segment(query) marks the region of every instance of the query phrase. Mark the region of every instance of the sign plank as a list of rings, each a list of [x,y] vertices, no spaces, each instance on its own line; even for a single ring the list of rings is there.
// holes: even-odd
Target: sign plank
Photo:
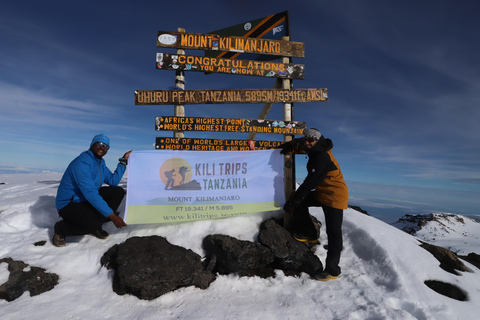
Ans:
[[[135,105],[167,105],[208,104],[225,104],[248,103],[280,103],[311,102],[324,102],[328,101],[328,91],[325,87],[324,88],[294,89],[290,90],[280,89],[228,89],[218,90],[214,89],[202,90],[138,90],[134,91],[135,97]]]
[[[275,78],[296,79],[304,79],[304,65],[300,64],[290,64],[274,62],[257,61],[249,60],[237,60],[199,56],[184,55],[161,53],[157,53],[156,62],[156,69],[192,71],[220,73],[246,75]]]
[[[214,34],[182,33],[178,32],[158,31],[157,36],[157,47],[164,47],[190,49],[209,50],[225,52],[244,53],[253,53],[267,55],[295,57],[304,57],[304,44],[300,42],[284,41],[280,40],[266,39],[232,36],[222,36]]]
[[[306,126],[305,122],[292,121],[288,122],[273,120],[244,119],[224,118],[187,117],[161,116],[157,116],[155,122],[155,130],[163,131],[167,130],[182,131],[202,131],[225,132],[250,133],[285,134],[302,135]]]
[[[180,138],[156,137],[155,149],[176,150],[207,151],[241,151],[250,150],[249,145],[247,140],[212,139],[198,138]],[[282,144],[285,142],[281,141],[253,141],[255,146],[255,150],[262,150],[278,148]]]

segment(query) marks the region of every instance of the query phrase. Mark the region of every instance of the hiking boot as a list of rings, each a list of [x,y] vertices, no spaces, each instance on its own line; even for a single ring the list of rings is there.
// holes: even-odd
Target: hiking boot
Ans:
[[[109,236],[108,232],[102,229],[98,229],[93,233],[89,234],[99,239],[103,240],[108,238]]]
[[[338,278],[338,274],[337,276],[334,276],[326,272],[321,272],[314,275],[313,278],[320,281],[327,281],[332,279],[336,279]]]
[[[66,241],[65,237],[62,236],[56,233],[54,233],[52,240],[53,245],[57,247],[62,247],[66,246]]]
[[[63,220],[59,221],[54,225],[54,234],[52,240],[53,245],[57,247],[62,247],[66,246],[66,240],[64,235],[63,234],[62,229],[64,222]]]

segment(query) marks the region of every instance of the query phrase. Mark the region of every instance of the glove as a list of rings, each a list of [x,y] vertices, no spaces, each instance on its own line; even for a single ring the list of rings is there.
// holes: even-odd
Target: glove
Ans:
[[[299,203],[298,201],[294,201],[291,199],[285,203],[285,204],[283,208],[284,209],[286,213],[291,215],[293,214],[295,209],[298,205]]]
[[[297,146],[297,142],[294,140],[290,140],[292,141],[289,141],[280,145],[279,147],[283,149],[279,152],[282,154],[285,154],[293,152],[296,148]]]

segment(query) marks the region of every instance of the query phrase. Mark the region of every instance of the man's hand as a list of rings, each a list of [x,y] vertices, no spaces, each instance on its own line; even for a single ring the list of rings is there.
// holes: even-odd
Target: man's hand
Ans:
[[[110,220],[112,221],[117,228],[122,228],[128,225],[118,216],[114,213],[113,213],[109,215]]]
[[[131,151],[126,152],[123,157],[124,159],[128,160],[130,153],[134,150],[129,150]]]
[[[285,204],[283,208],[284,209],[286,213],[291,215],[293,214],[295,209],[298,205],[298,202],[290,200],[288,200]]]
[[[286,142],[280,145],[279,147],[283,149],[279,152],[282,154],[287,154],[293,152],[297,147],[297,143],[295,140],[291,140],[291,141]]]

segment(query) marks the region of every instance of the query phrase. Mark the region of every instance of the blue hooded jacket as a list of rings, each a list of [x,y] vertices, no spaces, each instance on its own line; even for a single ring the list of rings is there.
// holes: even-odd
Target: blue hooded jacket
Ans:
[[[111,186],[117,186],[124,174],[126,167],[119,163],[114,173],[107,168],[103,159],[98,159],[90,149],[82,153],[69,164],[62,178],[57,192],[56,201],[56,207],[58,211],[66,206],[71,202],[77,203],[84,202],[88,202],[104,216],[108,217],[113,211],[99,194],[100,187],[105,183]]]

